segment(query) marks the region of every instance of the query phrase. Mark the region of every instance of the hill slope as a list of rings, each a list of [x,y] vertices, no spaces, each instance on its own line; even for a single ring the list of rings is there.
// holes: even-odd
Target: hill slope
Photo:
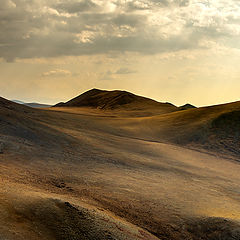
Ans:
[[[111,121],[113,125],[121,129],[121,134],[125,133],[134,137],[154,141],[167,142],[180,145],[182,146],[195,147],[217,152],[232,154],[239,157],[240,151],[240,101],[232,103],[206,107],[187,109],[183,111],[176,111],[159,115],[152,115],[136,119],[132,118],[124,121],[122,119],[118,121],[116,119]]]
[[[150,114],[146,117],[132,117],[132,111],[122,116],[124,109],[101,111],[93,107],[79,108],[51,108],[47,110],[35,109],[0,99],[0,141],[3,146],[0,156],[0,236],[7,240],[18,239],[52,239],[62,240],[71,239],[131,239],[142,240],[148,239],[175,240],[210,240],[225,239],[232,240],[240,238],[240,207],[239,188],[240,176],[239,155],[231,155],[233,149],[237,149],[240,102],[210,107],[171,112],[158,115]],[[217,147],[201,152],[204,144]],[[222,154],[222,141],[230,150]],[[230,139],[237,139],[232,146]],[[194,144],[195,150],[189,148]]]
[[[169,103],[160,103],[151,99],[135,95],[126,91],[121,91],[117,90],[113,91],[109,91],[96,89],[92,89],[76,97],[65,103],[60,103],[54,106],[57,107],[88,107],[97,108],[105,110],[112,109],[110,110],[122,108],[129,109],[137,109],[156,108],[160,108],[167,112],[176,111],[177,107]]]

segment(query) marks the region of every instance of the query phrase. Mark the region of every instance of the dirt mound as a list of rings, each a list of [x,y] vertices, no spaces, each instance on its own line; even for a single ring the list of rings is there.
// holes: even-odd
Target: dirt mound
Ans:
[[[7,194],[8,199],[0,203],[0,207],[1,217],[0,222],[5,221],[6,224],[1,224],[0,229],[0,236],[7,240],[18,239],[41,240],[39,239],[54,240],[111,240],[116,239],[121,240],[125,240],[129,239],[134,240],[141,240],[146,239],[153,240],[157,240],[158,238],[144,230],[119,218],[116,218],[105,211],[89,206],[73,205],[71,203],[63,201],[59,199],[24,196],[13,198],[13,195]]]

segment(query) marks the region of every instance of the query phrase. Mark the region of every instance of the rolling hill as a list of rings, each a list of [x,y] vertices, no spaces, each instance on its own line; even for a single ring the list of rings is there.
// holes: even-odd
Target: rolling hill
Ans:
[[[141,111],[150,109],[153,110],[163,113],[175,111],[177,110],[177,107],[172,104],[168,103],[161,103],[154,100],[136,95],[126,91],[122,91],[118,90],[110,91],[96,89],[92,89],[72,99],[65,103],[59,103],[53,107],[87,107],[96,108],[104,110],[114,110]]]
[[[225,239],[232,240],[240,238],[240,193],[239,136],[240,102],[201,108],[192,108],[181,111],[171,104],[160,103],[125,92],[92,90],[66,103],[46,109],[35,109],[0,98],[0,237],[7,240],[18,239],[55,239],[59,240],[72,239],[149,239],[174,240]]]

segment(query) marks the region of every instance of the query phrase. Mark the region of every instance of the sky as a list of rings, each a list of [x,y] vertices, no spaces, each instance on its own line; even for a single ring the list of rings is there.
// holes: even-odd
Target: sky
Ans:
[[[212,105],[240,100],[240,4],[240,0],[89,0],[1,0],[0,7],[0,96],[10,99],[16,99],[28,102],[55,103],[68,100],[91,88],[97,88],[111,90],[116,89],[125,90],[163,102],[170,102],[178,106],[188,103],[198,106]]]

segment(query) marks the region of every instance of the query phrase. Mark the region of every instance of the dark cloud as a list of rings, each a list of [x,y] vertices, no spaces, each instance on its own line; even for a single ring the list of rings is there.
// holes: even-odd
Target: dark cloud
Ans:
[[[111,71],[109,70],[105,72],[104,72],[101,74],[99,79],[102,80],[111,80],[116,79],[114,78],[118,75],[126,75],[135,73],[138,72],[127,67],[122,67],[115,71]]]
[[[96,1],[90,0],[74,1],[70,0],[66,1],[60,0],[56,1],[50,0],[1,0],[0,11],[0,56],[6,60],[11,61],[17,58],[52,57],[75,55],[89,55],[103,53],[120,52],[135,52],[143,54],[152,54],[204,47],[199,43],[205,39],[210,39],[214,41],[221,41],[227,44],[229,39],[232,48],[233,41],[230,41],[232,37],[239,39],[240,31],[239,20],[240,22],[239,2],[231,0],[229,6],[226,10],[222,9],[218,2],[211,2],[207,4],[195,2],[190,3],[186,0],[177,0],[173,1],[167,0],[135,0],[122,3],[122,1]]]
[[[183,6],[187,6],[189,4],[189,0],[173,0],[175,1],[167,0],[152,0],[148,1],[150,2],[156,6],[161,7],[165,7],[173,5],[182,7]]]
[[[118,26],[124,25],[128,25],[134,27],[144,27],[146,23],[147,19],[147,16],[139,14],[118,14],[112,18],[112,22]]]
[[[57,4],[54,6],[58,11],[63,12],[74,13],[90,11],[95,11],[100,9],[97,5],[90,0],[85,0],[81,1],[68,1]]]
[[[125,74],[129,74],[136,73],[136,71],[128,68],[126,67],[124,67],[119,69],[114,73],[120,75]]]

